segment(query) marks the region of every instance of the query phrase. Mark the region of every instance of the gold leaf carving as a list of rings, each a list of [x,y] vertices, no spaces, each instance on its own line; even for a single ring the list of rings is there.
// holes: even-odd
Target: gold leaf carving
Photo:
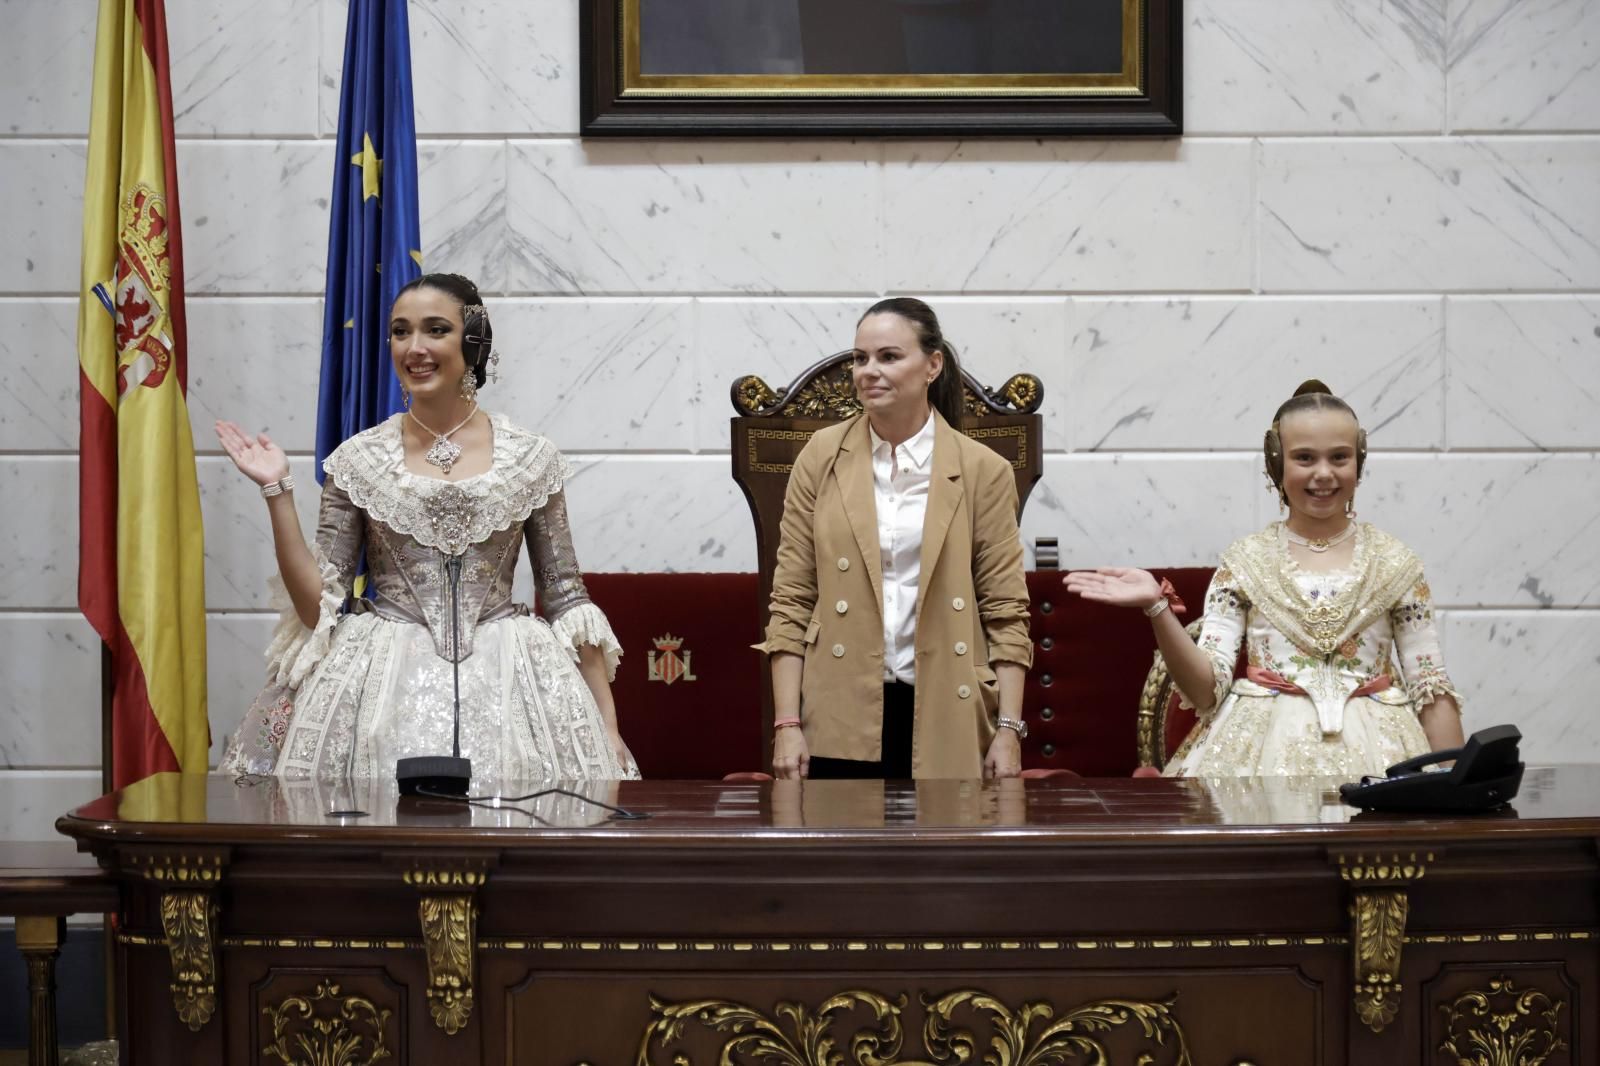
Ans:
[[[744,415],[761,415],[781,398],[761,377],[754,375],[748,375],[736,380],[732,390],[732,397],[736,411]]]
[[[730,1036],[717,1053],[720,1066],[745,1060],[780,1066],[920,1066],[981,1061],[986,1066],[1042,1066],[1076,1061],[1109,1066],[1112,1061],[1101,1037],[1112,1030],[1133,1025],[1146,1044],[1136,1063],[1153,1066],[1158,1049],[1173,1066],[1193,1066],[1183,1033],[1172,1011],[1176,996],[1160,1002],[1107,999],[1083,1004],[1059,1014],[1049,1002],[1028,1002],[1016,1011],[984,992],[967,989],[921,999],[925,1014],[923,1037],[925,1059],[902,1059],[904,994],[892,1000],[871,991],[851,990],[833,995],[813,1011],[802,1004],[781,1001],[769,1016],[754,1007],[721,999],[668,1004],[651,996],[652,1019],[641,1040],[635,1066],[653,1066],[652,1052],[680,1041],[689,1022]],[[872,1023],[848,1036],[832,1032],[839,1015],[864,1010],[872,1014]],[[956,1014],[976,1014],[991,1030],[985,1044],[973,1029],[956,1027]],[[672,1058],[673,1066],[693,1066],[681,1052]]]
[[[1448,1034],[1437,1050],[1451,1055],[1459,1066],[1541,1066],[1553,1054],[1568,1047],[1559,1034],[1559,1020],[1565,1001],[1537,989],[1517,990],[1511,979],[1503,975],[1490,981],[1488,990],[1464,992],[1448,1004],[1440,1004]]]
[[[274,1056],[287,1066],[369,1066],[392,1056],[385,1044],[385,1031],[392,1011],[378,1009],[371,1000],[355,995],[340,998],[340,985],[321,980],[313,997],[290,995],[275,1006],[262,1007],[262,1012],[271,1020],[273,1043],[262,1048],[263,1056]]]
[[[1356,972],[1354,990],[1355,1006],[1359,1017],[1373,1032],[1380,1033],[1399,1013],[1396,998],[1403,988],[1398,978],[1409,899],[1402,889],[1357,892],[1351,907]]]
[[[195,891],[175,891],[163,894],[160,901],[160,914],[171,961],[173,981],[170,987],[179,1018],[193,1031],[199,1031],[213,1015],[216,1003],[215,960],[213,945],[213,924],[218,912],[207,893]]]
[[[473,1001],[472,977],[474,946],[474,927],[477,910],[471,897],[462,895],[429,895],[420,900],[419,910],[429,975],[428,1002],[434,1022],[448,1034],[454,1034],[464,1026],[471,1012]]]

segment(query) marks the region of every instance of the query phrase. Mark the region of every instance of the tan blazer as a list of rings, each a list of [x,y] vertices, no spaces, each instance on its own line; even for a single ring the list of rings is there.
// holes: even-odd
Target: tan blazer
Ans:
[[[921,549],[915,637],[916,684],[912,766],[914,777],[979,777],[998,711],[998,689],[991,663],[1005,661],[1031,666],[1028,606],[1013,473],[1001,456],[950,427],[936,412],[935,444]],[[816,433],[798,456],[788,482],[766,640],[756,647],[768,653],[791,652],[804,656],[801,719],[809,752],[815,756],[860,760],[881,759],[884,656],[881,564],[868,424],[864,414]]]

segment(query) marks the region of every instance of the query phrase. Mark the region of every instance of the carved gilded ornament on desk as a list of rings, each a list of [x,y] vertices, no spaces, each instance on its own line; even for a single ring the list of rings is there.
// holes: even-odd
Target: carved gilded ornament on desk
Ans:
[[[1558,1033],[1560,1014],[1565,1002],[1536,989],[1517,991],[1512,980],[1504,975],[1491,980],[1487,991],[1466,991],[1449,1003],[1438,1005],[1446,1017],[1447,1037],[1437,1050],[1452,1055],[1459,1066],[1542,1066],[1551,1055],[1568,1046]]]
[[[214,926],[219,910],[207,894],[199,892],[168,892],[160,900],[160,915],[170,954],[173,976],[171,987],[175,1009],[180,1019],[193,1031],[198,1032],[212,1016],[216,1007],[215,958],[213,946]]]
[[[746,1058],[775,1066],[838,1066],[847,1060],[857,1066],[922,1066],[979,1061],[980,1038],[973,1030],[955,1027],[953,1016],[964,1007],[986,1019],[991,1029],[981,1061],[987,1066],[1039,1066],[1076,1060],[1106,1066],[1112,1062],[1100,1036],[1116,1028],[1136,1024],[1147,1048],[1135,1061],[1142,1066],[1156,1064],[1155,1049],[1164,1050],[1172,1066],[1192,1066],[1184,1035],[1172,1009],[1176,996],[1157,1002],[1106,999],[1083,1004],[1058,1016],[1049,1003],[1031,1002],[1014,1011],[992,996],[972,989],[921,998],[925,1013],[922,1038],[927,1059],[902,1058],[904,994],[892,1000],[871,991],[849,990],[830,997],[813,1012],[803,1004],[780,1002],[770,1017],[753,1007],[721,999],[667,1004],[651,996],[652,1021],[643,1034],[635,1066],[652,1066],[652,1048],[662,1050],[680,1038],[688,1022],[731,1035],[719,1050],[717,1061],[722,1066]],[[863,1009],[871,1013],[876,1027],[834,1035],[835,1015]],[[692,1066],[681,1052],[673,1057],[673,1066]]]
[[[1342,879],[1361,888],[1355,892],[1350,904],[1354,971],[1354,1005],[1360,1020],[1375,1033],[1380,1033],[1397,1017],[1402,986],[1399,977],[1409,903],[1406,886],[1425,875],[1427,863],[1434,859],[1432,852],[1408,854],[1337,856]]]
[[[263,1056],[274,1056],[287,1066],[369,1066],[392,1056],[385,1044],[385,1033],[391,1010],[378,1010],[370,999],[354,995],[340,998],[340,985],[327,981],[321,981],[314,996],[290,995],[275,1006],[263,1007],[262,1012],[271,1020],[273,1043],[261,1048]]]
[[[477,909],[472,892],[486,881],[488,875],[480,870],[455,868],[420,868],[404,873],[404,882],[425,891],[418,907],[429,977],[427,999],[434,1024],[452,1036],[467,1024],[473,1006],[473,979]],[[447,891],[465,888],[467,893]]]

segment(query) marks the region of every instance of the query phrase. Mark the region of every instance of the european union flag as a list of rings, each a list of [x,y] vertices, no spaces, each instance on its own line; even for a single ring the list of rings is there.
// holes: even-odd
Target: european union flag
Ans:
[[[323,480],[322,460],[349,436],[377,424],[401,408],[401,392],[389,360],[386,317],[399,288],[421,274],[417,170],[407,0],[350,0],[348,17],[328,253],[316,448],[318,482]]]

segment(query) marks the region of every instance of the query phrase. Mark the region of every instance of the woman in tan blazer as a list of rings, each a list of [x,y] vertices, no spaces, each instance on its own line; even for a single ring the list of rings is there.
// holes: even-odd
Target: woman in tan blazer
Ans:
[[[857,324],[852,378],[865,413],[814,434],[797,459],[788,484],[766,641],[756,646],[769,654],[775,700],[774,769],[779,777],[1010,777],[1019,774],[1023,681],[1032,657],[1013,471],[996,453],[959,432],[963,395],[958,362],[931,309],[920,300],[899,297],[874,304]]]

